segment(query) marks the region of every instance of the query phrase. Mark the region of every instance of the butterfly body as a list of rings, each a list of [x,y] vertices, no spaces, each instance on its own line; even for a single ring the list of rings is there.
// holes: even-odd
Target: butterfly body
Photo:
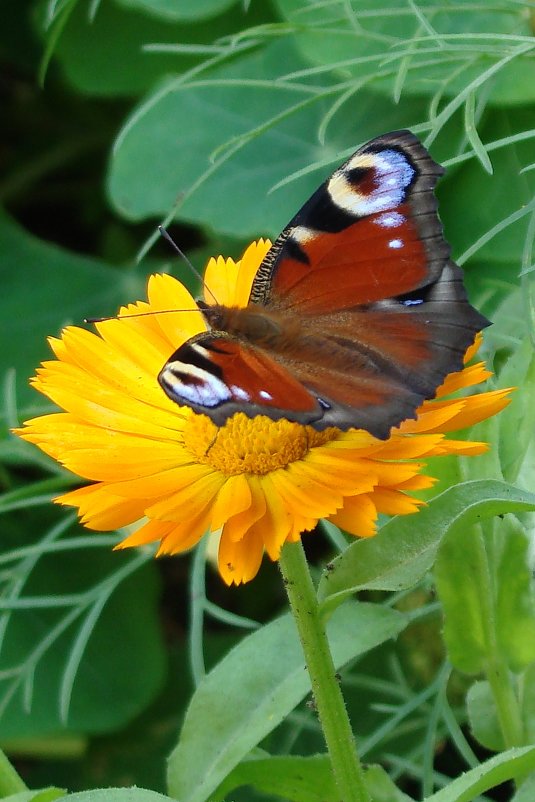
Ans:
[[[380,136],[360,149],[317,190],[284,230],[264,258],[253,281],[248,305],[244,309],[198,303],[210,330],[192,337],[169,358],[158,379],[169,398],[210,416],[218,426],[240,410],[250,417],[261,414],[307,424],[321,430],[334,425],[340,429],[363,428],[380,438],[387,438],[392,427],[413,416],[424,399],[432,398],[447,374],[461,368],[464,352],[488,321],[469,305],[462,282],[462,270],[449,259],[449,247],[444,239],[433,188],[442,171],[411,132],[405,131]]]
[[[275,310],[267,310],[257,304],[249,304],[246,308],[230,307],[219,305],[209,306],[204,304],[200,307],[210,328],[214,331],[224,332],[264,348],[272,348],[277,351],[284,351],[292,348],[296,337],[300,335],[302,327],[300,321],[297,316],[286,315]]]

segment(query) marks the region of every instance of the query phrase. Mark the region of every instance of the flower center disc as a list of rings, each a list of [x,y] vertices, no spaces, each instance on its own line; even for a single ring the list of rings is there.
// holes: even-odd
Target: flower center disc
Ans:
[[[217,427],[206,415],[192,414],[184,430],[184,444],[196,461],[209,465],[216,470],[228,475],[245,473],[266,474],[303,458],[311,448],[324,444],[336,438],[339,434],[338,430],[332,428],[320,433],[309,427],[285,420],[273,421],[263,415],[250,419],[244,413],[237,413],[227,421],[223,427]]]

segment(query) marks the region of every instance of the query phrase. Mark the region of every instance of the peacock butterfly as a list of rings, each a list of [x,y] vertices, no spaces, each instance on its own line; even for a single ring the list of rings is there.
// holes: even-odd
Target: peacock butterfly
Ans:
[[[194,336],[174,352],[157,377],[170,399],[207,415],[219,426],[239,410],[250,417],[263,414],[275,420],[283,418],[323,430],[328,427],[363,429],[382,440],[388,438],[391,428],[411,417],[424,399],[431,399],[448,373],[461,369],[465,351],[488,321],[468,303],[460,269],[450,258],[450,248],[444,237],[433,189],[444,168],[434,162],[416,136],[407,130],[381,135],[356,151],[309,199],[272,245],[254,277],[247,307],[238,308],[198,303],[210,330]]]

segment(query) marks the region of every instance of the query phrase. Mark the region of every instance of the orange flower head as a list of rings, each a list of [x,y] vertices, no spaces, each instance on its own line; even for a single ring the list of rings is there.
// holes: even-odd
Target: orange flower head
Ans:
[[[436,455],[482,453],[486,444],[446,439],[446,433],[467,427],[498,412],[507,402],[507,390],[447,399],[446,394],[481,383],[490,375],[481,362],[448,376],[433,400],[422,403],[415,420],[404,421],[384,442],[361,430],[318,432],[309,426],[260,416],[250,419],[238,412],[219,428],[207,417],[170,401],[156,382],[161,367],[180,344],[206,328],[194,299],[179,281],[167,275],[153,275],[148,281],[148,300],[120,309],[121,317],[96,324],[97,334],[69,325],[60,338],[49,340],[56,359],[43,363],[32,384],[65,411],[30,419],[18,433],[90,484],[58,497],[56,502],[77,507],[82,523],[94,530],[112,530],[139,522],[138,528],[118,545],[122,548],[159,541],[158,554],[173,554],[192,548],[206,532],[220,534],[218,560],[220,574],[227,584],[246,582],[256,576],[264,551],[276,561],[285,542],[296,540],[324,517],[361,538],[375,535],[378,513],[403,514],[415,512],[423,502],[408,493],[428,488],[434,481],[421,473],[423,458]],[[204,280],[220,303],[230,306],[246,306],[253,277],[271,244],[261,239],[248,247],[240,261],[210,259]],[[140,315],[171,309],[181,310],[173,313]],[[476,349],[470,348],[466,362]]]

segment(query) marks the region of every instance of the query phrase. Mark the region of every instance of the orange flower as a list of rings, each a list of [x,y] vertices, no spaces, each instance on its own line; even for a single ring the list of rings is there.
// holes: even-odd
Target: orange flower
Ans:
[[[482,453],[486,444],[445,439],[445,433],[469,426],[498,412],[507,404],[507,390],[445,400],[445,394],[481,383],[490,375],[481,362],[449,375],[433,400],[422,403],[416,419],[403,422],[384,442],[361,430],[342,432],[334,428],[319,433],[310,427],[262,416],[251,419],[239,412],[219,428],[207,417],[172,403],[160,388],[156,376],[168,357],[182,342],[205,329],[205,322],[189,292],[169,275],[154,275],[148,282],[148,300],[121,309],[121,317],[96,324],[98,335],[76,327],[66,327],[61,338],[49,340],[57,359],[43,364],[32,384],[66,411],[29,420],[18,433],[91,484],[58,497],[57,503],[78,507],[81,521],[92,530],[111,530],[139,522],[139,528],[122,541],[120,548],[160,541],[158,554],[178,553],[193,547],[207,531],[220,534],[219,570],[226,584],[247,582],[257,573],[264,551],[275,561],[285,541],[296,541],[303,533],[325,517],[352,534],[367,538],[375,533],[377,513],[412,514],[423,503],[407,493],[429,487],[434,481],[421,473],[422,459],[434,455]],[[221,304],[246,306],[252,279],[271,243],[261,240],[251,245],[238,263],[220,258],[208,263],[205,281]],[[174,313],[129,317],[170,308],[181,310]]]

